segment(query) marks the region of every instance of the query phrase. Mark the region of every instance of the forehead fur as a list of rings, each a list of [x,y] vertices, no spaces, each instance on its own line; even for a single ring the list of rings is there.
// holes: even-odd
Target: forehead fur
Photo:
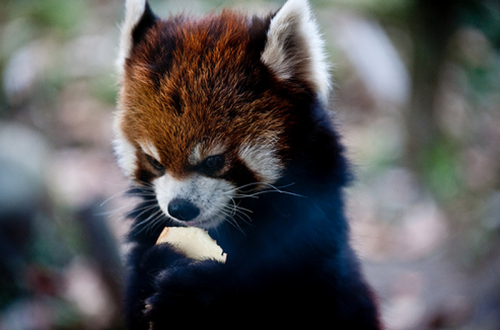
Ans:
[[[285,142],[280,140],[285,127],[293,120],[287,110],[292,102],[279,96],[281,91],[276,86],[274,77],[260,60],[260,55],[265,45],[270,19],[251,18],[229,11],[225,11],[218,15],[210,15],[197,20],[187,17],[179,16],[166,20],[158,20],[145,37],[133,50],[125,64],[125,75],[120,94],[119,107],[123,113],[121,125],[129,141],[147,141],[155,146],[158,151],[160,159],[173,173],[182,171],[196,145],[223,145],[228,150],[236,150],[238,146],[264,137],[284,146]]]

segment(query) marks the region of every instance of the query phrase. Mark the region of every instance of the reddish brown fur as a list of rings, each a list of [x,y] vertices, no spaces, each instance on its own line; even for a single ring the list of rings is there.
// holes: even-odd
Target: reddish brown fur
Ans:
[[[259,23],[232,11],[225,11],[218,15],[210,15],[198,20],[182,17],[157,22],[143,41],[136,46],[126,64],[125,77],[120,96],[120,109],[126,113],[121,123],[123,131],[130,142],[137,144],[142,141],[151,141],[160,152],[161,162],[174,177],[181,178],[189,174],[188,157],[195,145],[203,141],[207,145],[222,144],[227,148],[226,159],[231,162],[237,159],[237,146],[260,137],[263,131],[268,139],[278,139],[277,146],[283,158],[286,147],[284,129],[294,120],[286,109],[291,107],[290,101],[279,96],[279,89],[274,85],[275,79],[265,66],[260,62],[259,49],[264,46],[265,38],[256,46],[250,25],[258,27]],[[165,44],[172,44],[172,39],[175,46],[173,52],[165,48]],[[273,83],[273,89],[265,88]],[[159,67],[158,63],[163,63],[163,67]]]
[[[256,326],[266,322],[289,325],[297,321],[309,321],[314,329],[328,322],[342,329],[379,329],[376,308],[359,272],[356,259],[349,245],[348,226],[343,213],[343,187],[349,178],[349,171],[343,148],[312,83],[304,75],[310,55],[301,48],[309,46],[296,38],[298,27],[278,37],[287,55],[294,56],[289,78],[278,78],[261,60],[271,19],[249,18],[227,11],[197,20],[180,16],[159,22],[147,8],[132,34],[134,44],[126,60],[117,116],[117,150],[122,167],[138,181],[154,182],[151,187],[135,189],[131,192],[142,196],[142,201],[129,216],[135,220],[128,237],[133,244],[128,257],[129,275],[126,296],[126,314],[130,329],[163,329],[173,324],[198,326],[217,310]],[[172,226],[194,225],[208,229],[229,256],[226,265],[210,261],[193,263],[168,244],[154,245],[163,225]],[[224,153],[225,165],[217,175],[193,165],[193,149],[200,153],[199,161],[212,153]],[[279,162],[269,182],[278,187],[291,187],[289,194],[278,189],[253,190],[277,157]],[[169,212],[172,201],[187,198],[189,214],[176,220]],[[298,12],[300,3],[307,10],[307,1],[286,2]],[[145,151],[155,155],[168,172],[145,155]],[[229,328],[231,321],[220,323],[220,328]],[[128,142],[135,146],[136,158],[129,154],[133,151]],[[187,180],[176,182],[168,175]],[[242,152],[250,143],[257,146]],[[282,313],[275,306],[282,306],[286,312]],[[193,170],[199,174],[187,178]],[[193,318],[193,309],[201,317]],[[283,21],[281,27],[293,22]],[[190,200],[190,194],[200,196]],[[263,162],[258,158],[272,158]]]

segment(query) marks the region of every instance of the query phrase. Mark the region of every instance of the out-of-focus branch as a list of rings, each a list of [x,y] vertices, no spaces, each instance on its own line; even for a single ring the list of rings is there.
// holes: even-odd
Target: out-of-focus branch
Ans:
[[[437,124],[436,116],[437,110],[435,104],[440,72],[446,53],[447,45],[456,27],[455,25],[456,19],[455,2],[451,0],[436,1],[428,0],[420,0],[414,2],[412,13],[409,23],[409,32],[413,41],[412,89],[409,110],[406,117],[407,141],[407,150],[404,162],[417,173],[422,170],[427,152],[432,149],[432,144],[440,138],[440,131]]]

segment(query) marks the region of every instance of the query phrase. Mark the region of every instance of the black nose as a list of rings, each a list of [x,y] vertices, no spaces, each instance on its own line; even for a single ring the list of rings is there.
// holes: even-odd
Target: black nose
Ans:
[[[195,218],[199,215],[200,211],[194,204],[185,199],[174,199],[169,203],[168,208],[168,214],[178,220],[185,221],[189,221]]]

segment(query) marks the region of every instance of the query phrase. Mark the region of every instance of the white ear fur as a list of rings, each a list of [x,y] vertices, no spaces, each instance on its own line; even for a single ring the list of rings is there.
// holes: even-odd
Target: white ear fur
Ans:
[[[326,104],[328,99],[329,93],[331,87],[329,69],[324,51],[324,43],[322,39],[316,22],[311,13],[311,9],[307,0],[288,0],[272,19],[267,36],[267,42],[261,57],[262,62],[268,66],[281,80],[286,80],[297,74],[303,79],[311,83],[317,93],[320,100]],[[286,49],[288,42],[292,37],[295,44],[302,49],[296,49],[293,54]],[[298,66],[304,67],[298,72],[297,73]]]
[[[120,79],[122,79],[124,68],[126,58],[129,56],[133,43],[132,37],[132,33],[134,29],[137,25],[142,17],[146,9],[146,0],[126,0],[125,7],[125,19],[121,27],[121,36],[118,57],[116,62],[119,75]]]

